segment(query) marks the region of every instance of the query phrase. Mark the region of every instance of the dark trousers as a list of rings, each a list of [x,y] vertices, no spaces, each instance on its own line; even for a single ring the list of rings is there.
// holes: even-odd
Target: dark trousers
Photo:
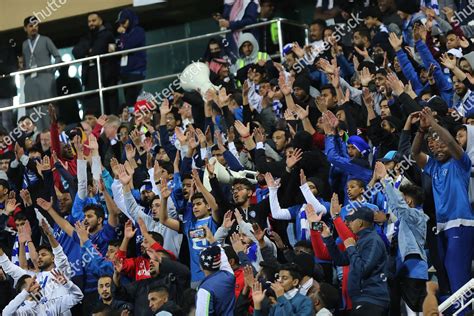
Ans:
[[[426,296],[426,280],[419,279],[405,278],[396,278],[393,280],[389,280],[390,300],[390,315],[393,316],[397,315],[401,315],[401,299],[405,300],[404,301],[412,311],[418,312],[422,312],[422,305],[424,300]]]
[[[137,84],[139,85],[135,85],[124,88],[124,93],[126,106],[129,107],[133,107],[135,103],[137,100],[137,98],[141,92],[143,85],[141,84]],[[138,74],[121,74],[120,76],[122,84],[123,83],[128,83],[145,79],[144,75]]]
[[[363,302],[359,303],[353,303],[353,307],[350,315],[353,316],[387,316],[388,314],[388,309],[374,304]]]

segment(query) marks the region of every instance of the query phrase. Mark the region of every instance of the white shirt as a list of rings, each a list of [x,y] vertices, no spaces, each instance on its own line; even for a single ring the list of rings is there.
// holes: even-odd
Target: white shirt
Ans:
[[[308,291],[313,285],[313,278],[310,278],[308,281],[301,285],[300,289],[299,290],[300,294],[304,295],[306,296]]]

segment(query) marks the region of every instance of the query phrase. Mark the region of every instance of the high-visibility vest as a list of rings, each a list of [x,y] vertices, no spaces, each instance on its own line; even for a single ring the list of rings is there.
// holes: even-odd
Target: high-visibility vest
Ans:
[[[278,28],[278,24],[279,23],[275,22],[270,25],[270,30],[271,40],[275,45],[279,43]]]
[[[265,52],[258,52],[257,56],[257,60],[254,62],[258,62],[260,60],[267,60],[269,55]],[[245,60],[241,58],[239,58],[236,62],[237,68],[238,66],[237,71],[245,66]],[[238,79],[236,83],[238,89],[239,88],[243,85],[242,84]]]
[[[267,60],[268,58],[268,54],[265,52],[258,52],[257,56],[257,60],[254,62],[258,62],[260,60]],[[239,58],[236,62],[236,63],[238,67],[237,69],[240,69],[244,67],[245,65],[245,60],[241,58]]]

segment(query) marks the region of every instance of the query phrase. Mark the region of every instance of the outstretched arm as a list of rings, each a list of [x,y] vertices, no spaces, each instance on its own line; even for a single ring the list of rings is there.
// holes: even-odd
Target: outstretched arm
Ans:
[[[52,203],[41,198],[38,198],[36,202],[37,202],[38,206],[39,206],[45,210],[53,219],[60,228],[64,231],[65,231],[68,236],[72,237],[74,231],[74,227],[65,219],[58,214],[52,207]]]

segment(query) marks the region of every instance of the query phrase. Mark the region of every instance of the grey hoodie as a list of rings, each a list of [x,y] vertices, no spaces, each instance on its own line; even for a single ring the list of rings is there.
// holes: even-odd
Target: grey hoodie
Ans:
[[[474,168],[473,164],[474,160],[474,126],[470,125],[465,125],[467,129],[467,137],[466,152],[468,155],[471,161],[471,173],[469,185],[469,200],[471,204],[474,203],[474,175],[473,177]]]
[[[253,34],[249,33],[242,33],[239,38],[238,43],[240,58],[244,60],[244,66],[255,63],[259,60],[257,60],[259,49],[259,45]],[[243,56],[240,52],[241,47],[245,42],[249,42],[253,45],[253,49],[252,53],[248,56]],[[240,68],[238,63],[237,63],[232,66],[231,72],[236,73],[239,68]]]

